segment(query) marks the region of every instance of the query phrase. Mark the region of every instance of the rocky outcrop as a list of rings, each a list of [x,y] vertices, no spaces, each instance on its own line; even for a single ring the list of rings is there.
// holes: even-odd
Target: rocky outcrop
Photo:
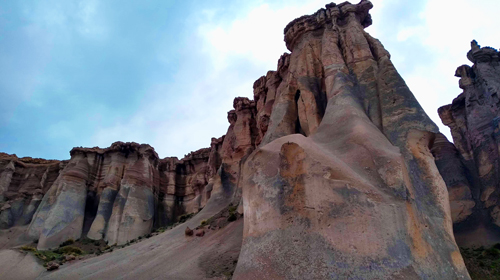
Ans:
[[[363,0],[358,4],[329,4],[315,13],[292,21],[285,29],[285,43],[290,52],[279,57],[277,71],[270,71],[254,83],[254,100],[238,97],[228,114],[229,128],[224,138],[212,139],[211,147],[191,153],[183,159],[171,158],[160,159],[149,145],[117,142],[107,149],[76,148],[71,153],[72,157],[45,195],[30,226],[30,233],[40,239],[39,248],[53,247],[68,238],[77,238],[83,235],[119,244],[148,232],[152,227],[171,223],[181,213],[202,211],[183,226],[172,229],[154,241],[136,244],[134,248],[58,270],[46,278],[72,278],[92,270],[92,277],[120,277],[129,268],[131,260],[140,260],[141,265],[127,277],[159,277],[183,275],[188,278],[201,278],[194,260],[218,260],[202,249],[227,247],[224,251],[239,255],[233,279],[470,279],[452,233],[452,218],[446,182],[454,193],[453,209],[462,209],[462,213],[453,216],[454,220],[468,220],[470,209],[476,207],[469,177],[443,178],[440,173],[460,172],[459,155],[425,113],[390,61],[390,56],[379,41],[363,30],[371,24],[371,2]],[[229,209],[243,213],[244,227],[241,220],[218,232],[195,230],[201,223]]]
[[[129,240],[150,232],[153,225],[153,220],[155,209],[155,201],[158,184],[158,170],[159,160],[157,155],[149,145],[117,142],[107,149],[91,148],[75,148],[70,152],[71,158],[43,199],[28,230],[29,235],[39,239],[38,248],[43,249],[55,247],[69,238],[78,239],[88,233],[89,238],[99,239],[103,238],[112,244],[117,243],[121,244]]]
[[[450,128],[456,150],[450,152],[453,163],[453,167],[441,172],[445,181],[454,181],[447,185],[453,195],[450,204],[460,206],[454,208],[455,214],[454,226],[457,242],[462,246],[475,246],[490,245],[500,242],[500,202],[498,198],[500,194],[499,143],[500,91],[500,58],[498,50],[488,47],[480,47],[474,40],[466,57],[475,64],[471,67],[466,65],[459,66],[454,75],[460,78],[459,85],[463,92],[454,99],[452,104],[441,107],[438,111],[443,123]]]
[[[368,0],[355,5],[346,2],[339,5],[330,4],[314,14],[294,20],[285,29],[285,42],[291,53],[283,55],[278,62],[278,69],[259,79],[254,85],[259,146],[245,161],[241,173],[240,186],[243,190],[244,214],[245,225],[242,248],[233,279],[325,279],[329,278],[386,279],[446,279],[469,278],[453,236],[447,190],[430,150],[434,146],[438,129],[425,113],[391,63],[389,54],[380,43],[362,30],[372,22],[368,12],[372,5]]]
[[[211,169],[215,168],[209,166],[217,163],[217,158],[221,156],[219,154],[220,146],[218,149],[215,138],[212,141],[212,147],[198,150],[187,155],[182,160],[178,160],[176,157],[166,158],[160,161],[159,169],[160,175],[159,204],[159,210],[157,224],[159,226],[165,226],[172,223],[181,215],[187,213],[196,213],[203,208],[210,196],[211,190],[205,188],[211,175]],[[212,162],[208,161],[212,158]]]
[[[467,219],[471,214],[476,204],[472,196],[470,176],[468,176],[468,172],[466,166],[462,163],[459,152],[456,148],[443,134],[439,133],[436,137],[434,144],[431,150],[434,156],[437,167],[445,182],[448,189],[451,213],[453,223],[457,224]]]
[[[54,182],[66,163],[63,161],[26,158],[19,158],[15,155],[9,155],[4,153],[0,153],[0,229],[9,228],[13,226],[29,224],[44,195]]]
[[[187,155],[183,159],[171,158],[160,159],[152,147],[144,144],[115,142],[108,148],[74,148],[70,153],[71,157],[70,161],[62,161],[25,158],[18,159],[15,155],[0,154],[0,224],[1,228],[30,224],[27,234],[34,240],[39,240],[38,249],[45,249],[57,246],[68,238],[77,239],[84,236],[94,239],[104,239],[111,244],[122,244],[132,239],[150,232],[153,227],[162,227],[176,222],[179,216],[190,213],[196,213],[204,207],[210,197],[212,190],[207,187],[210,178],[214,177],[222,161],[221,150],[224,137],[213,139],[211,148],[200,149]]]

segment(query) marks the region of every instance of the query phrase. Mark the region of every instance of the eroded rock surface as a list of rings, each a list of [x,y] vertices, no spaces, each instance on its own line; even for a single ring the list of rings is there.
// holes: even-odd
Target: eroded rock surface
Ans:
[[[0,153],[0,229],[4,229],[16,226],[29,224],[44,195],[52,185],[65,165],[65,161],[50,160],[27,158],[18,158],[17,156]]]
[[[183,225],[156,237],[124,249],[44,275],[47,279],[72,278],[87,274],[94,278],[141,277],[152,278],[163,277],[199,279],[215,276],[224,261],[238,259],[233,279],[469,279],[452,231],[452,218],[446,185],[438,170],[439,164],[458,160],[447,156],[453,149],[422,109],[390,61],[390,56],[381,43],[363,30],[371,24],[371,2],[363,0],[358,4],[329,4],[314,14],[295,19],[285,29],[285,43],[290,52],[279,57],[277,71],[270,71],[254,83],[254,100],[238,97],[228,113],[229,127],[226,136],[212,140],[210,148],[198,150],[181,160],[174,158],[160,159],[149,145],[119,142],[106,149],[74,148],[70,160],[45,195],[30,226],[30,234],[40,238],[39,248],[53,247],[68,238],[77,238],[83,235],[119,244],[143,234],[155,226],[167,224],[183,213],[201,212]],[[233,213],[244,213],[244,225],[238,221],[221,230],[208,231],[202,236],[197,236],[187,227],[196,229],[202,222],[230,208]],[[464,202],[451,206],[465,210],[453,219],[467,219],[473,194],[457,183],[455,197]],[[449,182],[462,182],[470,190],[467,177]],[[142,264],[131,269],[131,262]]]
[[[475,246],[490,245],[500,242],[500,176],[499,132],[500,102],[499,98],[500,86],[500,58],[498,50],[488,47],[480,47],[474,40],[467,56],[474,66],[463,65],[457,68],[455,75],[460,78],[459,85],[463,92],[448,105],[441,107],[438,111],[443,123],[450,128],[453,139],[457,152],[451,152],[453,158],[455,169],[461,170],[447,170],[441,173],[446,181],[454,180],[448,186],[452,194],[451,201],[452,208],[455,212],[454,228],[457,241],[461,246]]]
[[[212,193],[213,184],[208,188],[209,179],[215,177],[222,160],[221,152],[223,137],[219,139],[212,139],[212,147],[198,150],[189,154],[179,161],[176,157],[160,159],[152,147],[143,144],[115,142],[108,148],[74,148],[70,153],[71,159],[67,161],[46,160],[27,158],[18,158],[14,155],[0,154],[0,225],[3,229],[30,224],[27,234],[34,240],[39,240],[38,249],[45,249],[57,246],[68,238],[77,239],[84,236],[94,239],[104,239],[112,244],[116,243],[121,244],[150,232],[153,227],[162,227],[176,222],[179,216],[189,213],[196,213],[205,206]]]
[[[285,29],[285,41],[291,53],[283,55],[278,62],[278,70],[259,79],[254,85],[260,145],[245,161],[240,182],[243,192],[245,226],[242,248],[233,279],[375,279],[467,279],[468,275],[453,236],[447,190],[430,150],[434,144],[438,129],[425,113],[391,63],[389,54],[379,42],[363,30],[372,22],[368,12],[372,5],[368,0],[355,5],[344,3],[339,5],[331,4],[314,14],[294,20]]]

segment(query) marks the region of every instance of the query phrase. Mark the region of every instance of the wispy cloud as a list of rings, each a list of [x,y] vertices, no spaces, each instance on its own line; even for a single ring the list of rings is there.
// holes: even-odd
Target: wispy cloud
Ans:
[[[226,132],[228,125],[226,117],[235,96],[253,97],[252,83],[269,70],[274,70],[279,57],[286,49],[283,40],[283,29],[288,22],[299,16],[312,13],[324,6],[325,2],[289,0],[238,2],[226,1],[182,2],[147,0],[128,5],[118,1],[65,1],[51,0],[47,2],[4,2],[0,6],[0,150],[21,155],[51,158],[67,158],[72,146],[108,146],[115,141],[133,141],[152,144],[161,156],[182,156],[190,151],[209,146],[211,137],[218,137]],[[380,39],[391,53],[393,61],[417,98],[436,123],[441,123],[436,113],[437,107],[449,103],[460,91],[453,75],[456,67],[465,62],[470,40],[477,38],[480,44],[500,46],[496,33],[499,21],[495,13],[500,5],[496,1],[434,0],[422,1],[372,0],[375,6],[372,12],[374,24],[366,30]]]

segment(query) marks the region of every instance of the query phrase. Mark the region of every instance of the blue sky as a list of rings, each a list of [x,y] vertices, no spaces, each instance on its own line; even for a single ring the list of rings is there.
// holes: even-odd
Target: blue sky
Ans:
[[[211,137],[219,137],[225,133],[228,125],[226,114],[236,96],[252,97],[252,83],[269,70],[274,70],[279,57],[286,49],[283,40],[283,28],[290,21],[304,14],[309,14],[324,6],[325,1],[209,1],[133,1],[91,0],[85,1],[49,0],[45,1],[0,1],[0,151],[25,156],[60,159],[67,159],[71,148],[77,146],[91,147],[95,146],[106,147],[115,141],[132,141],[151,144],[161,156],[182,156],[194,150],[209,146]],[[427,112],[448,136],[449,130],[442,126],[436,112],[439,106],[450,103],[460,92],[454,72],[457,67],[468,62],[465,56],[472,39],[477,39],[481,45],[500,47],[498,32],[500,2],[492,0],[469,1],[459,0],[398,1],[394,0],[372,0],[375,6],[372,12],[374,24],[366,30],[381,40],[390,53],[397,68]]]

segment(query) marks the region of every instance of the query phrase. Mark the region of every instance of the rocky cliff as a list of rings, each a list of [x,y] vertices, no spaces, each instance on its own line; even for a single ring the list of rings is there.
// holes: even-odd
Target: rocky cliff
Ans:
[[[460,78],[459,85],[463,92],[448,105],[439,108],[439,114],[444,124],[450,128],[455,146],[449,143],[444,144],[449,147],[448,152],[437,156],[438,160],[443,162],[443,168],[441,172],[450,189],[452,210],[454,218],[454,228],[457,241],[461,246],[475,246],[490,245],[500,242],[500,203],[498,199],[500,194],[500,174],[499,133],[500,101],[498,95],[500,91],[500,58],[498,50],[488,47],[480,47],[474,40],[467,56],[474,66],[462,65],[456,71],[455,76]]]
[[[184,236],[184,227],[177,227],[157,237],[118,251],[66,267],[52,274],[41,275],[48,279],[76,278],[92,271],[91,278],[117,278],[126,274],[130,278],[179,278],[194,279],[209,278],[221,258],[236,263],[233,279],[469,279],[452,231],[452,217],[446,183],[457,181],[443,179],[438,168],[444,162],[460,162],[459,154],[443,137],[421,107],[390,60],[390,56],[381,43],[363,30],[373,22],[369,13],[371,1],[363,0],[355,5],[347,2],[337,5],[332,3],[312,14],[293,20],[284,30],[286,47],[291,51],[280,56],[276,71],[270,71],[254,83],[254,100],[238,97],[228,114],[229,128],[224,138],[212,139],[211,147],[197,151],[180,160],[173,158],[160,159],[149,145],[119,142],[106,149],[74,148],[71,157],[45,194],[29,227],[29,234],[39,239],[38,248],[55,247],[64,240],[85,235],[94,239],[104,239],[111,243],[123,243],[150,231],[152,227],[169,223],[182,213],[194,213],[203,208],[187,225],[192,228],[236,205],[244,218],[225,229],[208,230],[205,237]],[[431,152],[437,149],[454,153],[455,157],[435,158]],[[464,208],[470,207],[470,194],[458,192]],[[467,187],[469,178],[461,178]],[[132,269],[130,263],[142,263]]]
[[[43,196],[52,185],[67,162],[63,161],[26,158],[18,158],[17,156],[0,153],[0,229],[3,229],[18,225],[25,225],[30,223],[33,216],[41,201]]]
[[[174,158],[159,159],[153,148],[143,144],[115,142],[107,149],[93,148],[74,148],[70,153],[71,157],[69,161],[50,161],[26,158],[19,159],[15,156],[2,154],[0,160],[2,171],[0,179],[1,211],[0,215],[2,228],[30,224],[27,233],[33,240],[39,240],[38,249],[54,248],[67,239],[77,239],[84,236],[97,240],[104,239],[112,244],[116,243],[121,244],[150,232],[153,227],[161,227],[173,223],[183,214],[195,213],[203,208],[211,194],[211,190],[206,187],[209,180],[215,174],[220,162],[221,139],[213,139],[211,148],[202,149],[191,153],[181,160]]]

